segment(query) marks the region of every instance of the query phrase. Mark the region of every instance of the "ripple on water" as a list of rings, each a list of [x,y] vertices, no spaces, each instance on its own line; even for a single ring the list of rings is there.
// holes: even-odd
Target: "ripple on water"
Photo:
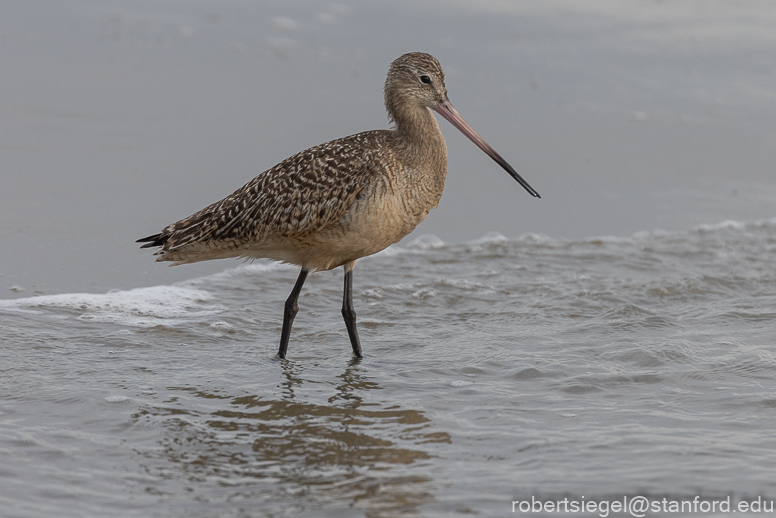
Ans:
[[[775,224],[743,224],[681,232],[649,232],[629,237],[564,240],[536,236],[508,239],[494,235],[473,243],[442,244],[432,239],[358,262],[355,300],[366,359],[351,364],[349,340],[340,315],[342,282],[341,271],[311,275],[300,299],[288,361],[274,361],[284,304],[298,272],[290,267],[253,264],[168,287],[93,295],[72,295],[1,301],[0,371],[11,393],[3,401],[3,437],[25,437],[64,454],[27,468],[28,450],[0,437],[0,447],[11,454],[7,470],[18,470],[7,481],[46,478],[55,492],[73,489],[52,471],[67,473],[77,461],[89,466],[81,474],[118,473],[105,492],[143,500],[153,512],[194,506],[200,515],[213,515],[244,500],[287,516],[345,507],[376,516],[404,513],[446,517],[467,505],[484,515],[537,486],[553,494],[601,495],[605,492],[695,495],[697,490],[766,493],[772,485],[776,360],[773,327],[776,311]],[[30,502],[44,493],[20,493]],[[72,438],[88,438],[76,448]]]
[[[362,500],[379,487],[382,497],[369,506],[375,510],[402,505],[416,506],[431,501],[432,479],[407,470],[408,466],[429,461],[428,444],[450,444],[450,435],[429,428],[430,421],[423,413],[398,407],[359,407],[357,400],[343,401],[346,405],[262,398],[254,396],[224,397],[183,389],[178,406],[200,406],[199,412],[184,411],[185,420],[170,408],[147,406],[133,416],[139,422],[152,422],[166,430],[159,448],[143,452],[149,472],[162,480],[197,479],[200,485],[240,486],[244,497],[265,501],[283,497],[289,487],[304,487],[306,495],[300,504],[311,498],[346,502]]]

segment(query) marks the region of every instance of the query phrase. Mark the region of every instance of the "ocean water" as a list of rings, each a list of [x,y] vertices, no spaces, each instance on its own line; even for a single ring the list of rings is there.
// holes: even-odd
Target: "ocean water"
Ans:
[[[341,315],[342,270],[311,275],[302,293],[286,362],[275,359],[283,305],[296,277],[296,268],[269,263],[223,263],[223,272],[172,284],[96,294],[67,293],[0,300],[0,508],[4,517],[57,517],[511,516],[513,500],[615,497],[773,499],[776,495],[776,297],[776,219],[703,225],[687,230],[571,240],[530,233],[512,240],[494,232],[471,242],[447,243],[430,235],[359,261],[355,271],[354,295],[365,359],[354,361]]]
[[[0,8],[0,505],[0,517],[383,517],[514,516],[533,498],[545,501],[670,501],[776,500],[775,380],[776,114],[776,4],[771,0],[702,0],[623,2],[604,0],[496,0],[359,2],[174,0],[11,0]],[[268,167],[306,147],[360,131],[388,127],[381,88],[390,62],[407,51],[428,51],[441,61],[452,101],[468,122],[543,195],[535,201],[450,125],[440,120],[448,144],[449,170],[441,205],[403,243],[357,264],[354,296],[366,358],[355,363],[341,316],[342,271],[312,275],[304,286],[287,361],[275,360],[284,302],[298,274],[294,268],[267,263],[211,262],[169,269],[133,242],[227,195]],[[709,515],[696,505],[692,513],[650,508],[649,516]]]

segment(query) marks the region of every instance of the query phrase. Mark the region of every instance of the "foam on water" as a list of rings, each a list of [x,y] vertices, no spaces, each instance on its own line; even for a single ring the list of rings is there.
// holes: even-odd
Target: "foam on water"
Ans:
[[[743,221],[727,220],[714,224],[702,224],[693,228],[692,231],[700,233],[705,232],[712,232],[722,230],[737,230],[760,229],[771,227],[776,227],[776,218],[771,218],[773,219],[750,221]]]
[[[76,293],[40,296],[8,300],[0,300],[0,310],[15,311],[29,311],[64,310],[70,313],[75,313],[80,319],[101,322],[110,322],[129,326],[148,327],[164,323],[168,324],[183,318],[201,317],[218,313],[223,310],[223,306],[212,303],[213,295],[208,291],[180,286],[155,286],[128,290],[118,290],[103,294]]]
[[[438,237],[434,235],[430,234],[426,234],[420,236],[414,240],[407,244],[406,248],[410,249],[421,250],[428,250],[441,248],[446,245],[444,241]]]
[[[510,240],[505,236],[499,232],[492,231],[487,233],[483,236],[479,238],[469,242],[469,244],[475,245],[484,244],[494,244],[505,243]]]
[[[235,267],[229,268],[217,273],[205,276],[194,278],[179,284],[182,286],[191,286],[205,284],[209,284],[221,281],[231,281],[235,279],[243,279],[247,277],[263,276],[270,272],[286,270],[295,270],[299,268],[297,266],[276,262],[251,262],[251,259],[247,259],[247,264],[243,264]]]

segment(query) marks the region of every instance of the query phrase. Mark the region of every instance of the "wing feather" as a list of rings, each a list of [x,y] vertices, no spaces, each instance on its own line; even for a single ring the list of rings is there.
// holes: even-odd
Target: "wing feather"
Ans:
[[[302,238],[320,231],[334,224],[345,215],[355,200],[364,193],[373,179],[382,173],[380,160],[376,160],[388,131],[371,131],[332,141],[300,152],[259,175],[232,194],[186,218],[166,227],[145,246],[162,246],[159,259],[186,262],[201,260],[185,255],[239,249],[251,245],[260,245],[272,239]]]

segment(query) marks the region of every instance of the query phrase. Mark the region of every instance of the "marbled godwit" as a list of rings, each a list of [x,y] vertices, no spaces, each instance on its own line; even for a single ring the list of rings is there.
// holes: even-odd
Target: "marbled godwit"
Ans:
[[[160,246],[157,261],[173,261],[175,265],[228,257],[267,258],[301,266],[301,272],[285,305],[278,358],[285,358],[292,324],[298,310],[297,299],[309,272],[344,267],[345,277],[342,312],[355,357],[362,358],[352,298],[353,269],[357,259],[377,253],[410,233],[438,203],[443,191],[447,166],[447,148],[432,109],[455,126],[502,167],[534,197],[541,196],[464,121],[448,100],[443,71],[437,60],[426,53],[408,53],[395,60],[390,67],[384,89],[386,109],[395,129],[369,131],[331,141],[300,152],[259,175],[229,196],[184,219],[165,227],[161,233],[137,240],[145,243],[142,248]]]

